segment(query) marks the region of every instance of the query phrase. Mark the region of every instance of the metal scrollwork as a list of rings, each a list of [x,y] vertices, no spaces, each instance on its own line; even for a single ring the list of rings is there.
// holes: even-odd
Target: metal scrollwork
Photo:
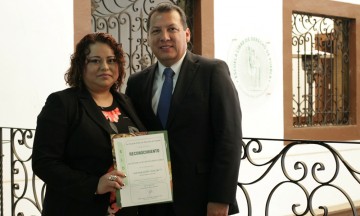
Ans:
[[[11,128],[10,133],[11,141],[10,139],[11,151],[10,158],[11,164],[10,169],[12,170],[11,179],[11,192],[12,194],[11,199],[13,215],[25,215],[24,212],[29,211],[41,213],[41,204],[37,196],[36,182],[39,183],[32,172],[31,166],[31,162],[32,144],[34,136],[34,130],[30,129],[21,129]],[[44,185],[44,183],[40,182],[40,185]]]
[[[293,80],[295,84],[293,91],[293,127],[302,127],[332,125],[347,125],[351,124],[349,116],[350,112],[350,98],[349,94],[350,54],[349,46],[350,42],[350,30],[351,19],[321,16],[316,16],[309,14],[293,13],[292,18],[292,47],[293,69]]]
[[[273,215],[271,210],[274,208],[274,204],[279,197],[288,197],[289,199],[281,202],[283,205],[293,199],[302,201],[303,204],[295,203],[291,204],[291,213],[297,216],[310,214],[313,215],[328,215],[329,209],[326,203],[320,204],[325,200],[321,200],[318,206],[319,201],[316,197],[326,193],[335,193],[337,198],[342,197],[348,202],[353,215],[357,215],[356,207],[350,193],[351,191],[346,190],[339,180],[341,171],[351,175],[355,183],[360,184],[360,171],[351,166],[338,151],[329,143],[321,141],[287,140],[273,139],[269,139],[245,138],[250,140],[243,146],[242,163],[250,164],[249,170],[255,170],[258,176],[247,181],[239,180],[238,186],[247,203],[248,215],[252,215],[253,211],[252,206],[254,206],[252,199],[257,197],[248,190],[264,181],[269,176],[274,176],[273,172],[277,173],[276,178],[268,181],[274,184],[266,195],[262,190],[263,196],[267,196],[263,211],[265,215]],[[290,142],[276,155],[264,161],[256,157],[263,151],[263,145],[261,141],[278,142]],[[307,158],[308,161],[298,160],[296,156],[297,151],[309,147],[318,148],[326,157],[326,161],[313,161]],[[284,191],[298,191],[293,196],[284,194],[280,194]],[[260,172],[258,168],[263,168]],[[259,202],[255,204],[259,207]]]
[[[92,18],[92,28],[93,32],[106,32],[112,34],[123,47],[127,57],[126,61],[128,65],[126,65],[127,74],[130,75],[141,70],[157,61],[148,46],[147,41],[147,34],[146,23],[148,22],[147,17],[152,8],[160,2],[169,2],[175,4],[179,2],[172,0],[130,0],[126,1],[114,0],[91,0]]]
[[[239,202],[241,215],[264,215],[268,216],[279,215],[329,215],[331,211],[330,199],[335,198],[347,204],[352,215],[357,216],[359,209],[354,200],[360,188],[360,172],[358,163],[351,163],[341,153],[337,147],[349,144],[358,146],[360,142],[296,140],[250,138],[243,138],[240,174],[237,193],[241,198]],[[46,185],[32,173],[31,162],[32,145],[34,133],[34,129],[0,128],[0,136],[3,145],[10,144],[9,148],[10,154],[5,153],[6,157],[5,164],[9,163],[10,167],[11,191],[11,215],[41,215]],[[9,141],[4,139],[4,131],[9,131]],[[349,188],[346,184],[351,182],[355,183]],[[304,158],[302,152],[309,149]],[[324,157],[317,157],[319,151]],[[3,205],[0,216],[4,215]],[[1,178],[1,188],[3,188],[3,178]],[[4,160],[1,166],[2,171],[4,167]],[[0,202],[4,203],[2,195]],[[347,182],[343,181],[346,176]]]

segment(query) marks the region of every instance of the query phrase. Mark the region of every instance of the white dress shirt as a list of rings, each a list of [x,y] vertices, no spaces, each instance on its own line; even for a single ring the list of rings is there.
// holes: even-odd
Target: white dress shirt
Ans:
[[[152,92],[152,107],[155,114],[156,116],[160,96],[162,88],[163,83],[165,79],[165,77],[163,74],[163,72],[166,67],[163,65],[158,61],[157,63],[158,65],[157,70],[155,73],[154,82]],[[171,66],[171,68],[174,72],[175,74],[173,77],[173,93],[176,85],[176,84],[180,71],[183,60],[186,54],[186,51],[185,53],[181,59],[178,62]]]

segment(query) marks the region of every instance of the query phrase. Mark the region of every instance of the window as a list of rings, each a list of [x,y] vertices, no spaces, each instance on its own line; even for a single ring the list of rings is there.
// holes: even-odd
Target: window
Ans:
[[[292,16],[292,73],[293,101],[293,127],[300,127],[326,126],[341,125],[347,125],[351,124],[349,117],[350,98],[349,95],[349,32],[351,19],[341,18],[334,18],[323,16],[317,16],[295,12]]]
[[[360,36],[360,28],[356,28],[356,23],[360,22],[360,4],[352,4],[329,0],[320,0],[316,1],[308,0],[283,0],[283,72],[284,120],[284,137],[290,139],[341,140],[360,140],[360,134],[360,79]]]

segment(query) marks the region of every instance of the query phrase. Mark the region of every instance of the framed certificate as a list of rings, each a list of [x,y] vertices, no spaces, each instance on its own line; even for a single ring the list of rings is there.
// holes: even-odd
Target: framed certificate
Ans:
[[[156,131],[154,132],[142,132],[126,134],[117,134],[112,136],[113,149],[116,161],[116,169],[124,172],[127,176],[124,180],[125,187],[124,185],[121,190],[117,190],[117,206],[124,207],[167,202],[172,202],[172,186],[171,165],[168,142],[167,131]]]

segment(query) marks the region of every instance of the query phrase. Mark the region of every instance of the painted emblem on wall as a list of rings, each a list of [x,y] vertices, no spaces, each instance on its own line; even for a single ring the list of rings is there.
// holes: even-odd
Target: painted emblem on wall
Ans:
[[[243,39],[233,39],[230,50],[229,55],[229,59],[228,63],[230,68],[232,78],[239,89],[246,94],[252,97],[257,97],[262,95],[266,93],[270,85],[272,74],[272,62],[271,58],[270,53],[267,47],[267,44],[260,39],[256,37],[248,37]]]

